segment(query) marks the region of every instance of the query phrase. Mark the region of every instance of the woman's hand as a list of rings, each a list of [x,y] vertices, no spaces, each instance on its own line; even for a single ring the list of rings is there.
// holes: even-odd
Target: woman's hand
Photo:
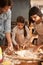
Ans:
[[[25,43],[23,46],[23,49],[26,49],[27,47],[27,45]]]
[[[37,49],[37,51],[42,51],[43,49],[43,45],[40,45]]]

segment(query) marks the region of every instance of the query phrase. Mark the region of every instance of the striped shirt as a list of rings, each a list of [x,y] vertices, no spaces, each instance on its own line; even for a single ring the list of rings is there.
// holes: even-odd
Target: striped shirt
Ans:
[[[0,14],[0,38],[2,39],[5,35],[5,33],[10,32],[11,32],[11,10],[10,9],[5,13]]]

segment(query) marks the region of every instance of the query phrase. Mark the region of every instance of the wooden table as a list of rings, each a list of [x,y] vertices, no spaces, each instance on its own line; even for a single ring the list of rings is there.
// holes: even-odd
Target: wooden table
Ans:
[[[21,64],[15,64],[18,65],[38,65],[38,62],[31,62],[29,63],[25,62],[21,62]]]
[[[30,61],[32,62],[28,61],[29,62],[25,61],[23,62],[22,62],[19,64],[13,64],[16,65],[41,65],[39,61]],[[4,47],[2,46],[3,51],[4,51],[6,47]],[[38,47],[38,46],[37,45],[37,47]]]

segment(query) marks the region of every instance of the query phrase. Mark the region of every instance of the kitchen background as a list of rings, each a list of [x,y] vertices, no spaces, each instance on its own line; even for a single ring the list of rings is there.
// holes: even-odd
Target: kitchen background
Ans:
[[[36,6],[40,8],[42,12],[43,15],[43,0],[13,0],[13,4],[12,13],[12,29],[16,24],[16,18],[19,16],[24,16],[25,20],[28,21],[28,16],[29,10],[32,6]]]

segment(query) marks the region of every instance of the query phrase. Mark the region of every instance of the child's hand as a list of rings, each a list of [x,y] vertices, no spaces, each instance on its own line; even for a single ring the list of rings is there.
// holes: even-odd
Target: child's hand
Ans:
[[[23,47],[23,49],[26,49],[27,48],[27,44],[24,44]]]
[[[19,45],[17,45],[19,44],[15,45],[15,49],[18,50],[19,50]]]

